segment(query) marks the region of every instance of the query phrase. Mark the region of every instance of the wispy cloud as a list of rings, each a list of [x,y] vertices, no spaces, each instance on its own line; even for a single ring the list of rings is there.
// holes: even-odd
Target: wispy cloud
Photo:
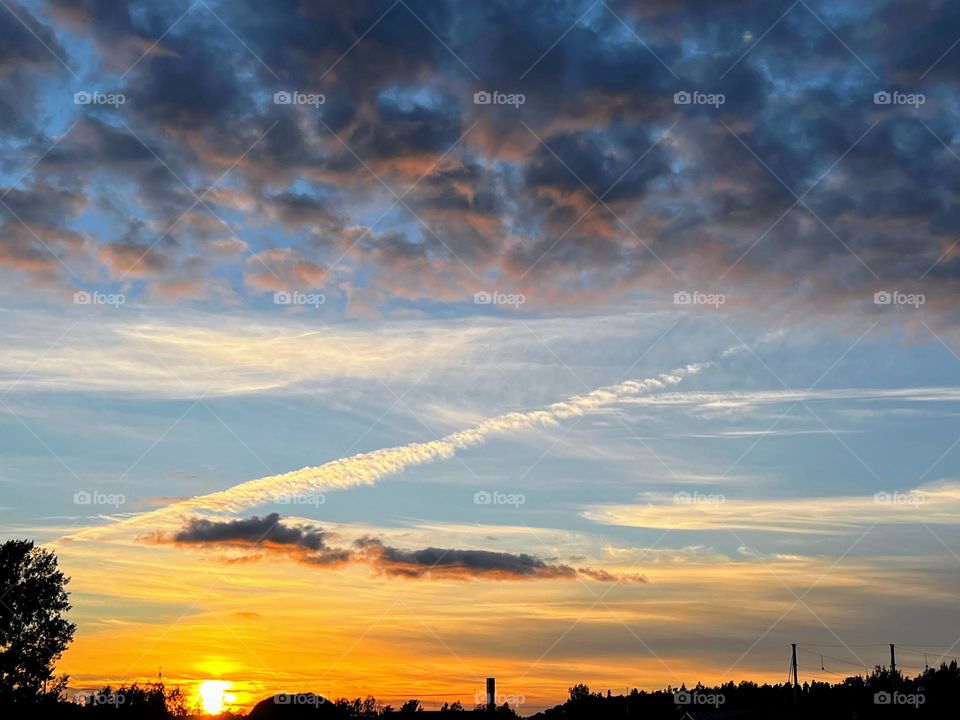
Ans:
[[[206,313],[148,317],[129,308],[125,316],[86,313],[87,306],[81,306],[69,317],[7,311],[2,319],[8,332],[17,336],[19,342],[0,345],[0,375],[14,378],[17,392],[44,391],[113,393],[146,398],[186,398],[286,392],[349,379],[372,381],[419,377],[427,356],[462,362],[495,332],[491,327],[464,324],[445,328],[436,324],[408,322],[361,330],[342,325],[300,321],[290,318],[279,321],[224,317]]]
[[[641,406],[690,408],[703,413],[730,413],[750,411],[763,407],[782,404],[819,401],[832,402],[877,402],[924,403],[955,402],[960,400],[960,388],[947,386],[930,386],[924,387],[890,388],[852,388],[744,391],[733,390],[721,391],[699,391],[660,393],[624,400],[624,404],[629,404]]]
[[[944,480],[907,490],[885,490],[872,495],[823,496],[806,498],[742,499],[710,495],[711,501],[698,502],[691,495],[648,494],[640,504],[595,505],[583,512],[584,517],[599,523],[622,526],[678,530],[745,530],[778,533],[834,534],[855,532],[873,524],[927,524],[954,525],[960,510],[960,480]]]
[[[653,390],[660,390],[679,383],[687,376],[700,372],[706,365],[691,364],[651,378],[627,381],[572,397],[539,410],[503,414],[433,441],[408,444],[355,455],[316,466],[248,481],[225,490],[200,496],[124,520],[107,528],[95,528],[78,533],[75,537],[96,535],[124,528],[138,528],[155,524],[180,523],[185,517],[204,512],[233,513],[275,501],[278,497],[313,492],[320,492],[372,484],[387,476],[401,472],[406,468],[452,457],[459,450],[478,445],[494,435],[508,435],[540,427],[556,425],[563,421],[604,410],[630,397]]]

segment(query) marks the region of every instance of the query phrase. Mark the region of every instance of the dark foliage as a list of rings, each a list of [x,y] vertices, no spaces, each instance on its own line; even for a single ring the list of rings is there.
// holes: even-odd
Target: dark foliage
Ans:
[[[35,547],[33,542],[25,540],[11,540],[0,545],[0,689],[0,706],[55,702],[66,686],[67,676],[53,678],[54,667],[73,637],[76,626],[65,619],[64,614],[71,608],[65,588],[69,580],[58,568],[56,555],[50,551]]]
[[[911,678],[878,666],[868,677],[850,677],[836,684],[820,682],[804,683],[795,690],[791,684],[761,685],[752,682],[730,683],[714,687],[699,685],[688,690],[684,687],[653,692],[633,690],[628,696],[592,693],[586,685],[570,687],[570,697],[565,703],[533,716],[539,720],[573,720],[601,718],[643,718],[651,720],[692,720],[782,718],[788,720],[855,720],[917,719],[955,717],[960,695],[960,670],[954,661]]]

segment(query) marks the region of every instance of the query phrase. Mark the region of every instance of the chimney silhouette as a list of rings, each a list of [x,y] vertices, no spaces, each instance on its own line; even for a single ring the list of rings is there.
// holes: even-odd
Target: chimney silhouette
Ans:
[[[496,689],[495,691],[496,681],[494,677],[488,677],[486,680],[486,699],[487,709],[491,710],[495,707],[496,701]]]

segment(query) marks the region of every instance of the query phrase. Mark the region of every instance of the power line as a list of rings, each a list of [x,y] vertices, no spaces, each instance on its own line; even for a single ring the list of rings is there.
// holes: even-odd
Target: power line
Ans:
[[[858,663],[851,662],[843,659],[837,658],[831,656],[813,652],[805,649],[801,647],[800,649],[804,652],[821,658],[821,667],[823,664],[823,659],[825,658],[833,661],[847,664],[859,668],[864,667],[862,664]]]
[[[806,648],[838,647],[849,648],[860,647],[858,648],[879,647],[886,647],[889,645],[885,643],[876,643],[874,644],[855,644],[857,645],[847,644],[798,644],[797,647]]]

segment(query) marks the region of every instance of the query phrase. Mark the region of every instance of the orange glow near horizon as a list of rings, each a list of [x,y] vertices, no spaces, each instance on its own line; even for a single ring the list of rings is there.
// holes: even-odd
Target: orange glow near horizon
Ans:
[[[570,686],[585,682],[594,691],[622,693],[633,687],[647,690],[744,680],[781,683],[789,652],[789,637],[772,637],[749,653],[753,643],[788,610],[782,623],[804,623],[809,616],[781,584],[769,582],[770,566],[790,586],[810,586],[824,573],[828,560],[787,556],[761,564],[710,556],[640,565],[649,583],[595,588],[578,581],[506,581],[406,580],[373,575],[364,567],[320,569],[288,561],[232,563],[213,555],[133,542],[111,542],[109,556],[100,542],[64,543],[60,549],[63,566],[70,576],[78,633],[59,666],[77,689],[151,680],[162,665],[167,686],[183,688],[191,708],[199,702],[207,713],[247,709],[278,692],[312,692],[331,699],[373,696],[395,706],[409,698],[423,699],[427,707],[458,700],[468,708],[484,689],[484,677],[495,674],[500,692],[525,698],[526,713],[565,700]],[[833,577],[834,588],[855,598],[878,589],[878,571],[849,563],[845,574]],[[137,583],[102,584],[105,572],[117,578],[136,575]],[[701,637],[726,637],[722,646],[702,646]],[[602,608],[595,608],[596,593],[608,591]],[[814,679],[814,668],[801,669],[801,679]],[[896,579],[891,575],[882,584],[893,588]],[[607,565],[624,573],[632,566]]]

